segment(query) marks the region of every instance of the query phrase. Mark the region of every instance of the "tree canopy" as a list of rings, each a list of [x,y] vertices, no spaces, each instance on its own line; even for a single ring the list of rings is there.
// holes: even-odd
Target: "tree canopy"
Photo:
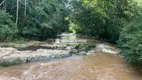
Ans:
[[[41,1],[41,0],[18,0],[19,7],[18,12],[19,13],[18,16],[19,16],[18,19],[15,18],[17,18],[16,11],[17,11],[16,0],[6,0],[6,13],[10,13],[9,14],[14,17],[12,17],[13,23],[14,21],[17,25],[18,30],[18,34],[23,37],[30,38],[34,38],[41,39],[41,40],[45,39],[49,37],[55,37],[56,35],[57,34],[67,30],[68,28],[68,21],[64,18],[68,15],[66,5],[67,1],[63,0],[44,0]],[[25,1],[26,1],[26,5],[25,6]],[[17,22],[16,20],[18,20],[18,23],[15,22]]]

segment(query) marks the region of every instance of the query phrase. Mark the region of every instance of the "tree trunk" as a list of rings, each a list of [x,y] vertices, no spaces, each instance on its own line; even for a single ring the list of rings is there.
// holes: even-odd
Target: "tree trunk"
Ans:
[[[7,3],[6,2],[8,1],[5,0],[4,10],[6,11],[6,7]]]
[[[17,0],[17,5],[16,16],[16,27],[18,24],[18,18],[19,6],[19,0]]]
[[[1,10],[5,10],[5,1],[7,0],[3,0],[0,4],[0,8]]]
[[[25,0],[25,7],[24,16],[26,20],[26,11],[27,13],[26,8],[27,4],[27,0]]]

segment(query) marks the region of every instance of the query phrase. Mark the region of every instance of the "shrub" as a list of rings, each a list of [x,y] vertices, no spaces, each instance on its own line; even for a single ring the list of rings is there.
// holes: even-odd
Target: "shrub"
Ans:
[[[11,40],[15,35],[17,31],[16,25],[15,27],[13,20],[12,22],[11,18],[12,16],[7,13],[4,11],[0,11],[0,41],[2,41]]]
[[[69,26],[69,30],[74,33],[78,33],[77,32],[79,33],[81,31],[81,27],[76,24],[75,24],[72,22],[70,22]]]
[[[142,22],[141,24],[142,20],[142,16],[138,18],[137,19],[130,22],[129,22],[127,26],[123,28],[123,31],[121,33],[119,41],[118,41],[121,48],[122,48],[122,52],[121,53],[124,57],[129,65],[133,66],[139,69],[142,67]]]

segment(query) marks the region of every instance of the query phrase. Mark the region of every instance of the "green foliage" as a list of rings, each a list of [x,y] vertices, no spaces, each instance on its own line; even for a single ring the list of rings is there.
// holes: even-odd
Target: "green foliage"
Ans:
[[[80,45],[76,45],[74,48],[78,50],[87,51],[93,49],[91,48],[95,48],[95,46],[93,45],[83,44],[79,44]]]
[[[106,26],[107,26],[106,31],[107,32],[104,32],[108,34],[108,37],[106,37],[107,41],[111,42],[115,42],[114,43],[118,41],[116,40],[118,40],[120,35],[121,29],[121,28],[125,27],[122,25],[127,21],[125,19],[121,18],[115,18],[110,20],[109,20]],[[105,34],[104,33],[104,35],[105,38]]]
[[[70,22],[69,26],[69,30],[74,33],[79,33],[81,31],[81,27],[76,24],[75,24],[72,22]]]
[[[91,36],[95,36],[95,37],[103,39],[111,42],[115,42],[117,41],[119,37],[119,33],[121,32],[121,28],[123,27],[123,22],[127,21],[127,20],[133,16],[131,16],[132,14],[135,15],[131,12],[133,11],[130,6],[131,0],[98,0],[81,0],[79,1],[73,0],[71,3],[73,7],[71,10],[72,10],[72,12],[70,16],[71,22],[72,23],[74,23],[74,25],[78,25],[74,27],[74,26],[70,28],[75,32]]]
[[[17,33],[17,29],[12,20],[11,19],[11,15],[10,15],[4,11],[0,11],[0,41],[4,41],[8,40],[8,41],[12,39],[16,34]]]
[[[25,9],[24,0],[19,0],[19,16],[18,23],[19,21],[17,28],[18,28],[19,36],[31,39],[44,40],[48,38],[55,37],[56,37],[56,35],[67,30],[68,30],[68,20],[65,20],[65,18],[68,14],[67,9],[65,3],[68,1],[66,0],[41,0],[43,1],[39,0],[35,1],[36,0],[27,0],[26,13],[27,11],[26,17],[24,14]],[[9,0],[7,3],[7,12],[11,14],[13,16],[13,20],[15,21],[16,15],[16,0]]]
[[[19,44],[25,44],[29,41],[24,38],[20,37],[17,37],[13,39],[12,40],[10,43]]]
[[[142,20],[142,15],[138,17],[127,24],[125,28],[124,26],[122,33],[121,31],[121,35],[119,41],[120,48],[122,48],[122,53],[120,53],[124,56],[124,60],[125,58],[128,64],[137,68],[140,69],[142,68],[141,65],[142,67],[142,22],[141,24]]]

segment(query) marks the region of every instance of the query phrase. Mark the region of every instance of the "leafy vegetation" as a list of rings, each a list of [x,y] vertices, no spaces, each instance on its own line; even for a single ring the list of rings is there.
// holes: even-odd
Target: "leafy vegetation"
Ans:
[[[68,14],[67,10],[65,6],[65,3],[68,1],[56,0],[37,0],[38,1],[30,0],[31,1],[27,0],[26,2],[26,6],[24,0],[18,0],[18,2],[19,3],[15,3],[17,2],[17,0],[6,0],[5,2],[6,6],[5,11],[11,15],[13,17],[12,20],[18,26],[14,25],[17,27],[18,31],[18,36],[19,36],[30,39],[45,40],[46,38],[55,37],[56,37],[56,35],[67,30],[68,30],[68,22],[65,18]],[[18,4],[19,4],[18,19],[18,23],[15,22],[15,18],[17,21],[16,8],[17,8],[16,4]],[[4,15],[1,17],[6,18]],[[3,6],[2,4],[2,8],[3,10]],[[5,31],[8,32],[10,31]],[[11,24],[10,22],[9,24]]]
[[[0,41],[2,42],[3,41],[10,40],[14,37],[17,32],[17,29],[14,23],[11,19],[12,16],[7,13],[4,11],[0,11]]]
[[[122,53],[121,53],[124,57],[129,65],[134,66],[139,69],[141,69],[142,67],[142,22],[141,24],[142,20],[142,16],[139,16],[139,17],[133,20],[127,24],[121,33],[120,39],[119,40],[119,44],[122,50]]]
[[[73,11],[72,11],[70,24],[73,24],[74,22],[74,26],[71,25],[71,31],[78,33],[79,33],[91,36],[96,36],[98,38],[102,38],[112,42],[116,42],[117,39],[118,41],[119,34],[123,25],[122,25],[125,20],[128,19],[129,15],[124,12],[129,11],[129,6],[127,2],[127,0],[122,1],[122,0],[113,1],[109,0],[110,1],[104,0],[90,0],[92,1],[86,0],[82,0],[78,1],[74,0],[72,2],[73,7]]]
[[[83,44],[79,44],[74,47],[74,48],[78,50],[85,51],[92,50],[90,49],[94,48],[96,47],[93,45]]]

